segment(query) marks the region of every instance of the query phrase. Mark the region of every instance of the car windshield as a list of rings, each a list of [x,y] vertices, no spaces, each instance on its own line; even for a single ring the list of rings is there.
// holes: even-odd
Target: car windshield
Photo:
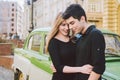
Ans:
[[[104,34],[106,45],[106,50],[105,51],[106,55],[119,55],[120,57],[120,36],[107,34]]]

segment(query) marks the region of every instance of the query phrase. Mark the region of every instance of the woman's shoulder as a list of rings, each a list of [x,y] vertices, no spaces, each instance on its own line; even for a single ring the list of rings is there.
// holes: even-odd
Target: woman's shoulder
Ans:
[[[53,38],[49,41],[54,42],[58,41],[57,40],[56,38]]]
[[[49,43],[49,44],[48,48],[52,48],[58,46],[58,42],[53,38],[52,38]]]
[[[50,44],[54,44],[58,43],[58,40],[54,38],[53,37],[50,41]]]

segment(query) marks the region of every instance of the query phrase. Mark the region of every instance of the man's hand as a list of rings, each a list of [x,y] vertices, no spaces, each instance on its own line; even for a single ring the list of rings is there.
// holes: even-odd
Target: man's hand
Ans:
[[[92,71],[88,79],[89,80],[98,80],[100,76],[100,74],[98,74]]]

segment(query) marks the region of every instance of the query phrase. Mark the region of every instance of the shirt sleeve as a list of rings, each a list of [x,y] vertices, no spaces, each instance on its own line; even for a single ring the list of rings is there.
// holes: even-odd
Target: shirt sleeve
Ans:
[[[62,73],[63,72],[63,68],[65,66],[61,64],[60,54],[59,51],[60,53],[59,49],[58,44],[56,41],[52,40],[51,40],[49,44],[48,49],[51,59],[55,68],[57,72]]]
[[[99,31],[94,31],[96,32],[93,32],[92,36],[91,40],[92,38],[92,53],[91,51],[92,55],[92,65],[94,66],[93,71],[99,74],[103,74],[103,73],[105,70],[105,42],[103,34]]]

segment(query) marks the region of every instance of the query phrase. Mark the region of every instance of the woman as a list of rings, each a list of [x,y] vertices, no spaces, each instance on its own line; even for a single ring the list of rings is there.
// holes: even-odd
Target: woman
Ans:
[[[75,46],[77,46],[73,43],[71,41],[68,35],[69,35],[69,29],[68,25],[62,17],[62,13],[60,13],[57,17],[53,28],[51,32],[50,33],[47,38],[46,49],[49,53],[51,57],[52,61],[56,71],[53,74],[52,80],[74,80],[75,74],[75,73],[79,73],[79,72],[87,74],[91,74],[90,73],[92,69],[92,66],[88,65],[85,65],[81,67],[74,67],[75,65]]]

